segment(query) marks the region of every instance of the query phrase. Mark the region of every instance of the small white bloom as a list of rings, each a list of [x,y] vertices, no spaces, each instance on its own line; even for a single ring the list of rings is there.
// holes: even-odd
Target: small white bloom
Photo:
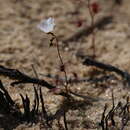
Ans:
[[[42,20],[40,24],[39,23],[38,28],[42,31],[46,33],[52,32],[54,29],[55,25],[54,18],[50,18],[52,17],[48,18],[47,20]]]

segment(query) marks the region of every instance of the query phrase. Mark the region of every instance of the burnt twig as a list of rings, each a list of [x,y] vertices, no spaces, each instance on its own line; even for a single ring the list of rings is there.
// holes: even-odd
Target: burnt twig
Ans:
[[[66,117],[66,112],[64,112],[64,117],[63,115],[64,119],[64,122],[65,130],[68,130],[67,122]]]
[[[102,128],[102,130],[105,130],[105,115],[107,108],[107,104],[105,104],[103,114],[102,112],[102,116],[100,124]]]
[[[49,89],[54,89],[57,87],[50,84],[44,80],[39,79],[37,78],[31,77],[23,73],[16,69],[10,69],[0,65],[0,75],[6,76],[12,79],[16,80],[16,81],[11,83],[12,86],[22,83],[29,83],[36,84],[40,85]],[[67,93],[61,91],[59,94],[60,95],[67,97],[71,96]]]
[[[4,87],[0,79],[0,89],[3,90],[5,96],[7,101],[10,105],[14,105],[15,103],[10,96],[8,92]]]
[[[23,119],[27,121],[29,123],[31,121],[31,117],[30,106],[30,100],[26,94],[26,98],[25,99],[21,93],[20,95],[22,100],[23,108],[24,108]]]
[[[127,97],[126,102],[126,103],[122,109],[121,113],[120,114],[122,115],[121,124],[121,130],[125,130],[124,129],[130,119],[129,106],[130,106],[129,101],[129,97]]]
[[[44,101],[42,93],[41,86],[39,92],[40,90],[40,101],[42,106],[42,110],[43,118],[45,119],[47,126],[51,128],[51,124],[50,126],[48,118],[49,118],[49,117],[47,112],[45,108]]]
[[[0,66],[0,75],[6,76],[12,79],[18,80],[15,82],[11,83],[12,86],[13,84],[13,86],[20,83],[29,83],[38,84],[42,86],[49,88],[47,89],[52,89],[56,87],[54,86],[53,86],[46,82],[46,81],[31,77],[23,73],[16,69],[10,69],[3,66]]]
[[[114,66],[107,64],[102,63],[97,61],[90,58],[86,58],[83,63],[85,65],[90,66],[94,66],[101,69],[111,72],[114,72],[121,76],[123,78],[130,84],[130,74],[121,70],[118,68]]]
[[[10,112],[16,116],[18,116],[19,117],[21,113],[20,114],[20,110],[19,110],[17,105],[15,103],[10,96],[8,92],[4,87],[0,79],[0,113],[2,113],[6,114],[10,113]]]
[[[32,121],[35,121],[36,117],[37,114],[38,116],[39,103],[39,98],[38,93],[35,87],[34,88],[34,95],[35,93],[34,98],[34,102],[31,112],[31,117]]]

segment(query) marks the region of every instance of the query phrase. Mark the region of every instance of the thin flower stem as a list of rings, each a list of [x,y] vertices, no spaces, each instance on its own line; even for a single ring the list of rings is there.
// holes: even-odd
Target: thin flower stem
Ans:
[[[57,48],[56,46],[58,54],[60,61],[63,67],[64,65],[64,63],[61,55],[60,52],[58,41],[57,36],[56,39],[56,44]],[[67,94],[68,92],[68,81],[67,74],[65,68],[63,70],[65,77],[66,82],[65,87]]]
[[[62,66],[64,66],[64,64],[60,51],[59,46],[58,42],[59,44],[57,36],[53,33],[48,33],[50,34],[54,37],[56,41],[56,45],[58,56],[60,60]],[[64,84],[66,92],[66,93],[70,92],[68,90],[68,80],[67,73],[64,67],[63,71],[65,76],[65,82],[67,83]]]
[[[91,27],[95,26],[94,25],[94,15],[91,9],[90,4],[90,0],[87,0],[87,4],[89,12],[91,19]],[[95,60],[96,55],[95,42],[95,33],[93,29],[92,32],[92,42],[93,56],[92,56]]]

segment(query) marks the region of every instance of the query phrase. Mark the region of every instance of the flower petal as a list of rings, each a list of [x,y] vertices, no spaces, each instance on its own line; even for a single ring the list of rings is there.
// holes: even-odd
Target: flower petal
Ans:
[[[42,31],[46,33],[52,32],[54,30],[55,24],[54,19],[50,17],[51,18],[49,18],[46,20],[42,20],[40,24],[39,23],[38,28]]]

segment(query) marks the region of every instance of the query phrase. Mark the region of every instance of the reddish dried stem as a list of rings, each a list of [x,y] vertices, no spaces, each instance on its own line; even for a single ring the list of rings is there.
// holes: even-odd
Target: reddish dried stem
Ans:
[[[56,41],[56,45],[58,56],[60,60],[62,66],[64,66],[64,64],[60,51],[59,46],[58,42],[59,44],[58,39],[54,33],[48,33],[51,34],[53,36]],[[66,92],[67,94],[68,92],[68,82],[67,73],[64,67],[63,71],[65,76],[65,80],[66,84],[64,84]]]
[[[94,25],[94,15],[91,9],[90,4],[90,0],[87,0],[87,5],[91,19],[91,27],[95,26]],[[95,42],[95,33],[93,29],[92,32],[92,42],[93,56],[92,56],[95,60],[96,55]]]

